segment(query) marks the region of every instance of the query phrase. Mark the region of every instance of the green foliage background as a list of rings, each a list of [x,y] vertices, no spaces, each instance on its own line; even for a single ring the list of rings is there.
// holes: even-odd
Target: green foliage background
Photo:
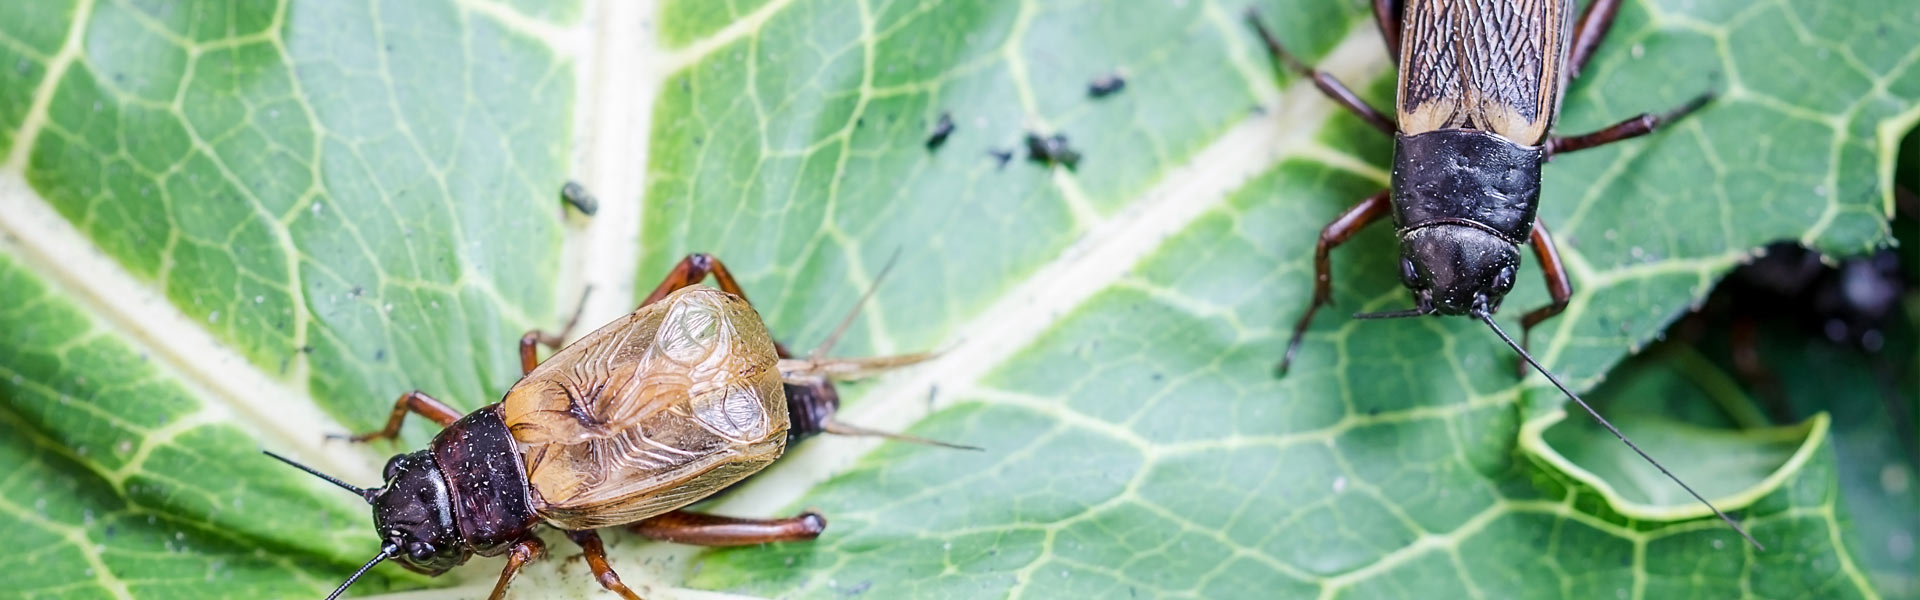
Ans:
[[[319,596],[375,548],[357,501],[257,456],[259,447],[287,449],[345,474],[369,478],[386,450],[322,444],[323,433],[372,428],[399,392],[419,388],[468,409],[495,400],[518,375],[511,344],[523,330],[559,323],[573,294],[564,264],[592,264],[553,194],[578,164],[574,134],[646,136],[645,155],[628,162],[644,193],[601,202],[641,204],[633,253],[637,295],[687,251],[713,251],[733,267],[777,335],[798,348],[818,342],[896,250],[901,262],[836,354],[950,350],[935,361],[874,385],[847,387],[850,418],[989,448],[981,454],[840,439],[814,439],[718,507],[740,515],[825,511],[833,525],[819,542],[700,553],[615,536],[616,564],[657,596],[688,587],[755,596],[986,597],[1912,597],[1912,503],[1873,504],[1842,436],[1886,440],[1837,402],[1799,426],[1712,432],[1739,420],[1681,425],[1690,409],[1648,399],[1695,397],[1687,385],[1613,383],[1609,413],[1768,544],[1756,552],[1605,439],[1569,421],[1542,378],[1513,379],[1509,352],[1467,321],[1429,319],[1357,324],[1338,313],[1401,307],[1388,231],[1368,231],[1335,254],[1337,306],[1316,323],[1291,376],[1270,373],[1309,290],[1313,236],[1334,213],[1384,185],[1389,142],[1291,78],[1275,78],[1232,2],[681,0],[645,7],[645,25],[603,23],[608,4],[485,0],[294,2],[61,0],[0,3],[0,524],[19,575],[1,594],[38,598]],[[1554,160],[1541,213],[1559,234],[1579,291],[1569,312],[1542,328],[1534,347],[1559,372],[1589,388],[1763,242],[1792,238],[1840,255],[1886,243],[1896,143],[1919,117],[1920,6],[1904,0],[1785,2],[1633,0],[1567,101],[1560,129],[1577,133],[1719,89],[1710,108],[1659,135]],[[1359,1],[1277,0],[1259,4],[1284,41],[1385,103],[1391,67]],[[647,36],[634,70],[651,130],[574,132],[574,118],[608,89],[579,72],[580,46],[627,48],[609,35]],[[1074,171],[990,159],[1031,131],[1065,133],[1087,156]],[[593,592],[580,564],[549,559],[515,587],[516,598]],[[1118,68],[1130,81],[1118,97],[1088,99],[1084,82]],[[949,112],[959,128],[938,152],[921,145],[930,123]],[[481,560],[441,596],[470,596],[496,564]],[[383,567],[359,593],[430,583]],[[1545,301],[1531,277],[1507,303],[1506,317]],[[1878,534],[1908,532],[1906,563]]]

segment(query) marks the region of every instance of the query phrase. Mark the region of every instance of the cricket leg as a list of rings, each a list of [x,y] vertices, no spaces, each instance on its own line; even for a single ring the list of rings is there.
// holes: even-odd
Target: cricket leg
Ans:
[[[1591,0],[1582,13],[1575,26],[1574,33],[1569,51],[1567,68],[1569,82],[1578,77],[1607,34],[1620,8],[1620,0]]]
[[[603,542],[595,531],[588,530],[584,531],[566,531],[567,537],[583,548],[585,559],[600,585],[607,590],[619,595],[626,600],[641,600],[639,596],[629,589],[621,580],[619,576],[610,566],[607,560]]]
[[[558,333],[549,333],[538,330],[531,330],[525,333],[519,343],[519,354],[524,375],[531,372],[538,364],[537,347],[543,345],[552,350],[558,350],[580,320],[588,294],[592,291],[589,286],[583,293],[572,316]]]
[[[1591,133],[1572,136],[1554,136],[1546,142],[1546,154],[1550,157],[1557,154],[1593,148],[1649,134],[1663,126],[1670,124],[1702,107],[1714,97],[1713,92],[1705,92],[1679,107],[1662,114],[1644,113]]]
[[[489,600],[503,600],[507,589],[519,570],[528,563],[543,556],[545,552],[544,543],[537,537],[531,535],[515,543],[508,549],[507,562],[494,588],[489,596]]]
[[[1371,3],[1377,25],[1382,35],[1389,54],[1393,61],[1398,64],[1400,56],[1400,44],[1401,14],[1402,4],[1401,0],[1373,0]]]
[[[1311,79],[1319,90],[1337,103],[1347,108],[1369,124],[1387,134],[1394,135],[1398,129],[1393,120],[1372,107],[1330,74],[1311,68],[1287,51],[1264,25],[1255,11],[1249,9],[1247,19],[1255,27],[1271,57],[1289,70]]]
[[[722,291],[735,295],[743,299],[747,298],[743,290],[720,260],[707,253],[693,253],[683,258],[660,284],[641,303],[641,307],[650,304],[663,298],[674,291],[700,282],[710,275],[716,279]]]
[[[352,442],[365,442],[381,439],[392,439],[396,438],[408,413],[416,413],[429,419],[443,427],[451,425],[462,417],[463,413],[417,390],[400,395],[396,402],[384,428],[378,431],[345,437]],[[333,438],[343,437],[338,435],[329,435]]]
[[[1568,306],[1573,290],[1569,278],[1554,241],[1543,220],[1537,220],[1530,239],[1536,258],[1539,262],[1551,300],[1550,304],[1529,311],[1522,317],[1522,348],[1530,351],[1530,334],[1533,327],[1546,320],[1560,314]],[[1529,366],[1522,361],[1517,363],[1518,376],[1525,378]]]
[[[1313,317],[1320,308],[1331,303],[1330,262],[1329,251],[1351,238],[1367,225],[1388,214],[1391,208],[1389,190],[1382,190],[1349,208],[1323,229],[1318,239],[1315,252],[1315,277],[1313,298],[1307,310],[1298,320],[1284,357],[1277,369],[1282,376],[1286,373],[1300,345]]]
[[[821,515],[809,511],[795,517],[779,519],[750,519],[720,516],[680,510],[649,518],[629,526],[632,531],[647,538],[675,543],[711,547],[740,546],[779,542],[815,540],[824,530],[827,521]]]

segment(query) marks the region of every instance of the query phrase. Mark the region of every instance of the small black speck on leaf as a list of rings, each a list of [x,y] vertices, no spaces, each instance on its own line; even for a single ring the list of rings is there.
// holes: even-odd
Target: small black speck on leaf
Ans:
[[[943,112],[936,121],[925,143],[926,148],[930,151],[935,150],[943,144],[956,128],[949,112]]]
[[[1009,161],[1013,158],[1014,151],[1006,149],[989,149],[988,154],[997,161],[997,168],[1003,169]]]

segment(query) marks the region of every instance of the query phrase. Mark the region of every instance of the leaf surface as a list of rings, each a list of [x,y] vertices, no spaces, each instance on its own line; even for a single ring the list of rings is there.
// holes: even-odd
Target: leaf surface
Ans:
[[[1817,424],[1753,454],[1746,474],[1710,482],[1771,550],[1753,553],[1708,515],[1651,484],[1623,503],[1639,468],[1575,469],[1556,457],[1612,452],[1610,438],[1539,439],[1562,405],[1540,377],[1515,381],[1509,352],[1469,321],[1430,319],[1358,323],[1342,313],[1403,307],[1390,233],[1376,227],[1334,252],[1336,306],[1318,319],[1290,376],[1270,372],[1310,291],[1313,238],[1340,209],[1383,186],[1391,142],[1270,65],[1232,3],[681,1],[647,4],[463,1],[221,3],[78,0],[0,5],[0,403],[0,523],[33,548],[24,595],[47,598],[320,596],[375,548],[358,500],[254,454],[272,448],[370,484],[385,453],[424,445],[430,428],[410,425],[401,445],[351,448],[321,436],[376,428],[399,393],[418,388],[467,410],[495,400],[519,374],[513,344],[524,330],[556,326],[588,283],[587,323],[617,316],[689,251],[725,259],[778,336],[797,350],[821,342],[897,251],[898,263],[834,355],[942,351],[935,361],[870,383],[844,386],[847,421],[987,447],[982,454],[834,437],[810,440],[712,510],[752,517],[821,509],[833,525],[820,541],[713,552],[611,535],[615,565],[648,596],[700,595],[681,586],[760,596],[982,597],[1115,595],[1337,597],[1877,595],[1854,556],[1855,530],[1835,518],[1835,447]],[[1538,331],[1533,347],[1562,374],[1588,387],[1761,242],[1788,237],[1843,253],[1883,242],[1895,143],[1920,115],[1916,51],[1895,32],[1920,29],[1920,9],[1893,0],[1799,3],[1629,1],[1598,59],[1572,88],[1559,129],[1577,133],[1719,89],[1710,108],[1654,136],[1554,160],[1541,213],[1559,236],[1578,290],[1570,310]],[[1260,8],[1288,45],[1384,106],[1392,67],[1359,4],[1284,0]],[[516,582],[515,597],[578,596],[597,589],[578,562],[546,560]],[[1084,156],[1073,170],[1027,160],[1025,134],[1063,134]],[[437,582],[455,586],[411,597],[468,597],[488,588],[499,562],[484,559]],[[592,221],[565,216],[554,192],[571,176],[589,183],[604,205]],[[1649,434],[1670,464],[1719,447],[1709,436]],[[1119,95],[1092,99],[1086,83],[1117,71],[1129,82]],[[1527,275],[1503,317],[1545,302]],[[361,592],[423,582],[387,566]],[[924,139],[943,113],[957,128],[937,150]]]

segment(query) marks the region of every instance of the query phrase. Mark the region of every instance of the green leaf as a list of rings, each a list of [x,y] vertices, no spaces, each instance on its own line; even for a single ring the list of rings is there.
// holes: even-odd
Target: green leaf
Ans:
[[[712,510],[769,517],[816,506],[832,523],[822,540],[710,553],[611,534],[615,567],[650,598],[687,586],[763,596],[1250,596],[1876,596],[1854,557],[1858,530],[1833,518],[1837,447],[1813,425],[1756,485],[1714,484],[1769,550],[1752,552],[1702,510],[1652,493],[1661,515],[1609,503],[1635,471],[1566,470],[1529,434],[1562,417],[1561,400],[1538,376],[1515,382],[1509,352],[1468,321],[1430,319],[1358,323],[1340,313],[1402,307],[1389,232],[1370,230],[1334,252],[1336,306],[1318,319],[1290,376],[1270,372],[1309,293],[1313,240],[1323,222],[1384,183],[1389,142],[1294,78],[1276,78],[1233,3],[724,1],[554,3],[483,0],[236,3],[76,0],[1,4],[0,8],[0,426],[0,524],[31,548],[22,596],[51,598],[320,596],[375,549],[358,500],[255,454],[281,450],[356,482],[371,482],[384,454],[425,444],[431,429],[415,423],[400,444],[355,449],[321,436],[376,427],[400,392],[418,388],[467,410],[495,400],[519,375],[513,343],[527,329],[557,326],[588,283],[587,322],[619,315],[684,253],[707,250],[725,259],[780,338],[799,350],[822,341],[896,251],[899,263],[834,354],[848,356],[941,349],[938,359],[869,384],[845,386],[847,421],[988,447],[982,454],[837,437],[810,440]],[[1795,3],[1629,1],[1596,62],[1571,89],[1560,129],[1577,133],[1719,89],[1714,105],[1663,133],[1554,160],[1543,202],[1578,288],[1571,309],[1539,330],[1534,347],[1559,372],[1588,387],[1761,242],[1788,237],[1841,253],[1883,242],[1895,143],[1920,116],[1914,49],[1897,32],[1920,29],[1920,9],[1896,0]],[[1392,67],[1360,3],[1284,0],[1260,4],[1282,40],[1383,105]],[[578,561],[544,560],[516,581],[514,597],[577,596],[597,588]],[[1064,134],[1085,156],[1073,170],[1030,163],[1020,145],[1027,131]],[[475,560],[427,595],[470,597],[490,588],[498,560]],[[590,184],[604,205],[592,220],[564,216],[554,192],[571,176]],[[1709,435],[1658,436],[1670,464],[1715,447]],[[1085,82],[1119,70],[1129,81],[1120,95],[1091,100]],[[389,565],[358,592],[422,584]],[[943,112],[958,128],[937,151],[923,140]],[[1529,277],[1503,316],[1545,302]]]

